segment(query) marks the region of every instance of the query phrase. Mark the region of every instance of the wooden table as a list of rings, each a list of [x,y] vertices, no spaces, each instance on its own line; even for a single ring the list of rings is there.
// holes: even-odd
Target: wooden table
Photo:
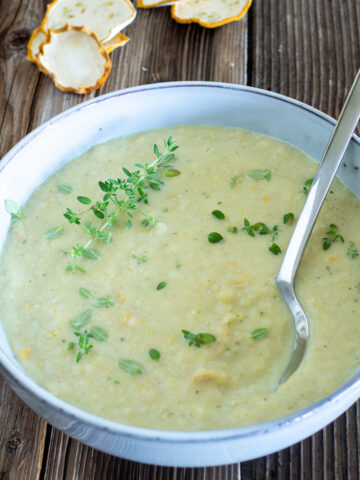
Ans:
[[[168,8],[140,10],[135,22],[124,31],[131,39],[128,45],[112,53],[113,69],[107,84],[99,91],[85,96],[63,93],[55,89],[51,81],[26,60],[26,45],[32,30],[39,25],[45,10],[45,0],[0,0],[0,158],[26,134],[51,117],[83,101],[114,90],[142,84],[178,80],[204,80],[245,84],[281,93],[307,103],[335,117],[339,115],[345,96],[360,65],[360,0],[255,0],[247,16],[240,21],[214,30],[205,29],[195,25],[180,25],[171,20]],[[360,445],[360,403],[356,404],[332,424],[319,433],[292,447],[260,459],[223,467],[188,469],[163,468],[139,464],[111,456],[87,447],[61,433],[32,412],[0,378],[0,480],[65,479],[197,479],[295,479],[360,479],[359,449]]]

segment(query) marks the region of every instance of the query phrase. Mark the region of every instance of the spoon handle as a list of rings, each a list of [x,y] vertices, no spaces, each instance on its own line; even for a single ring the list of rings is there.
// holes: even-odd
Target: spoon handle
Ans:
[[[359,70],[345,103],[337,123],[334,129],[321,160],[306,200],[295,227],[289,243],[278,275],[277,280],[292,284],[305,248],[322,205],[356,126],[360,115],[360,70]]]

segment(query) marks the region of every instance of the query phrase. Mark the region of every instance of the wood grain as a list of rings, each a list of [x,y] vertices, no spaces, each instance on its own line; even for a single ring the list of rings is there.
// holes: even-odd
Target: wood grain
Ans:
[[[35,66],[26,61],[26,45],[31,32],[40,22],[45,10],[46,0],[0,0],[0,157],[26,134],[53,116],[83,101],[114,90],[148,83],[184,80],[203,80],[247,84],[281,93],[305,102],[337,118],[360,61],[360,1],[354,0],[255,0],[247,16],[241,21],[213,30],[204,29],[196,25],[180,25],[171,20],[168,8],[139,10],[136,21],[124,31],[132,39],[127,46],[112,52],[113,68],[107,84],[97,92],[84,96],[61,92],[55,89],[50,79],[40,74]],[[240,464],[211,468],[184,469],[180,468],[164,468],[132,462],[102,453],[71,439],[40,419],[13,394],[4,382],[0,381],[0,480],[67,479],[125,479],[204,480],[277,479],[281,480],[336,479],[360,479],[360,404],[355,405],[331,425],[303,442],[269,456]]]

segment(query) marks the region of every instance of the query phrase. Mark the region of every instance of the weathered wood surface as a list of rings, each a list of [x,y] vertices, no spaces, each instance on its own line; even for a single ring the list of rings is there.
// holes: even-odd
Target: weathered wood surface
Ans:
[[[148,83],[178,80],[206,80],[246,84],[282,93],[307,103],[333,116],[337,117],[360,62],[360,1],[354,0],[255,0],[245,19],[214,30],[207,30],[195,25],[180,25],[171,20],[167,8],[139,11],[137,20],[124,31],[131,39],[129,45],[112,53],[113,70],[107,84],[99,91],[84,97],[55,90],[50,80],[41,74],[25,58],[27,41],[32,30],[38,26],[45,10],[46,2],[41,0],[0,0],[0,158],[26,134],[51,117],[85,100],[117,89]],[[0,379],[0,480],[67,479],[170,479],[177,480],[294,479],[346,479],[360,479],[360,404],[355,405],[332,424],[312,437],[285,450],[263,458],[234,465],[212,468],[185,469],[163,468],[139,464],[110,456],[80,444],[48,425],[24,405]]]

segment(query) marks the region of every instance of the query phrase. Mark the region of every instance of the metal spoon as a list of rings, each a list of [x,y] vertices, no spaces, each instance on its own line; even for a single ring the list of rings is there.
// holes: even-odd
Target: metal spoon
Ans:
[[[294,289],[294,279],[305,248],[322,205],[359,119],[360,113],[360,69],[356,77],[324,153],[320,163],[289,243],[276,281],[284,299],[293,315],[295,328],[295,336],[292,356],[278,384],[285,382],[298,368],[305,354],[309,339],[309,327],[308,320],[296,297]]]

